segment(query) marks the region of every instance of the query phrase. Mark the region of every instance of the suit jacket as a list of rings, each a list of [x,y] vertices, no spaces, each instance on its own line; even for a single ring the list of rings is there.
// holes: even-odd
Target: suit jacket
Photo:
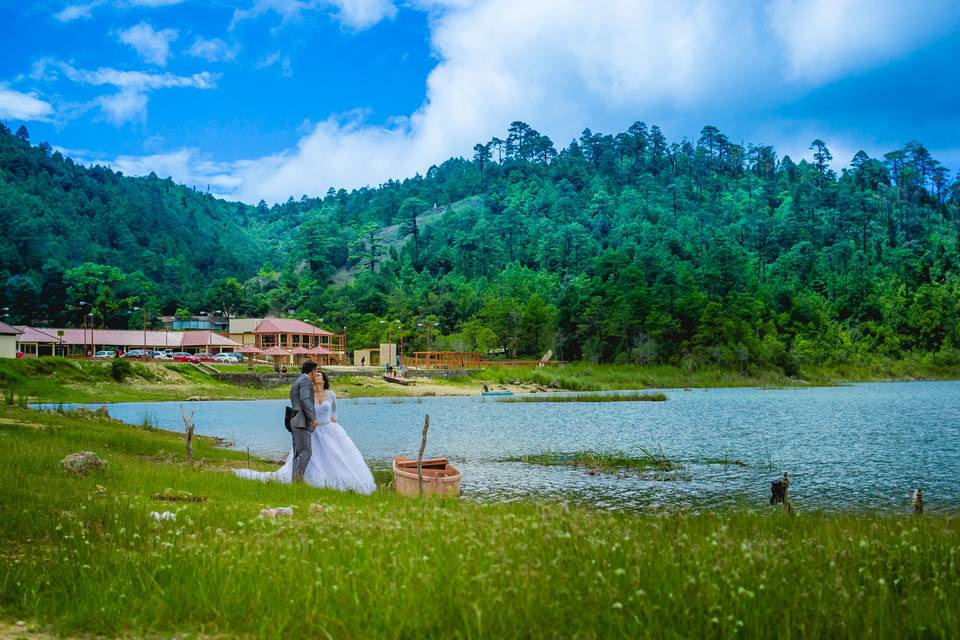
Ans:
[[[302,374],[294,381],[290,391],[290,403],[292,408],[298,412],[293,418],[290,425],[294,428],[307,429],[310,427],[310,421],[316,420],[314,405],[314,388],[313,383],[307,374]]]

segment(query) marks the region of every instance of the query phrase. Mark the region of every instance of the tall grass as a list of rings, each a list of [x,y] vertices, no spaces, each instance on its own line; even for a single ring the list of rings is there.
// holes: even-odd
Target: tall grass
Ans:
[[[370,497],[240,480],[223,470],[243,463],[244,453],[214,449],[208,439],[197,438],[194,449],[204,465],[186,466],[179,435],[139,430],[91,415],[42,413],[0,406],[0,554],[0,617],[57,633],[136,636],[200,635],[226,637],[426,638],[439,636],[461,638],[763,637],[950,638],[960,636],[960,573],[956,549],[960,548],[960,521],[949,517],[884,517],[866,514],[785,516],[781,510],[620,514],[548,504],[481,504],[467,501],[403,499],[384,489]],[[77,450],[93,450],[109,461],[106,469],[81,479],[57,472],[57,460]],[[149,498],[168,489],[207,498],[203,503],[165,503]],[[259,518],[261,508],[293,505],[292,519]],[[155,522],[148,514],[155,510],[176,512],[176,521]]]
[[[669,459],[661,449],[654,451],[641,449],[641,455],[630,455],[622,452],[606,453],[591,451],[571,452],[573,453],[548,452],[508,457],[504,461],[550,466],[569,466],[582,467],[595,472],[614,472],[622,470],[645,471],[651,470],[658,471],[669,471],[681,469],[682,465]]]

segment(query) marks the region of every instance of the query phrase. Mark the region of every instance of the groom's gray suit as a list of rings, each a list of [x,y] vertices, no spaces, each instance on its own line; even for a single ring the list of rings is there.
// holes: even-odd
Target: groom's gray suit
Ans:
[[[291,421],[291,427],[293,446],[293,482],[301,481],[312,453],[311,446],[311,435],[316,419],[314,404],[314,387],[313,382],[307,374],[301,374],[294,382],[290,391],[290,399],[291,407],[298,412]]]

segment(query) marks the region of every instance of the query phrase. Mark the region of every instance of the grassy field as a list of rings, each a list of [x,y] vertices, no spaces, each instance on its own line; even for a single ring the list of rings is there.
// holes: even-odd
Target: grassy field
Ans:
[[[202,438],[194,447],[203,465],[186,465],[181,437],[171,433],[134,428],[89,414],[39,413],[16,407],[0,407],[0,620],[26,622],[17,632],[133,637],[184,634],[203,637],[452,638],[770,637],[951,638],[960,635],[960,523],[956,518],[802,514],[792,518],[771,507],[718,512],[613,513],[548,504],[482,504],[465,500],[404,500],[386,488],[369,497],[239,480],[227,471],[246,462],[242,453],[220,450]],[[109,462],[107,468],[84,477],[66,476],[56,463],[68,453],[91,449]],[[161,502],[150,497],[168,489],[207,498],[197,503]],[[290,505],[295,515],[278,520],[258,516],[262,508]],[[155,522],[150,511],[172,511],[177,519]]]
[[[712,367],[702,367],[690,370],[670,365],[650,365],[641,367],[629,365],[594,365],[582,362],[532,369],[524,369],[509,367],[491,367],[472,376],[473,383],[504,384],[516,382],[548,388],[579,391],[633,390],[647,388],[779,387],[802,386],[828,386],[847,382],[955,379],[960,378],[960,365],[946,360],[932,361],[929,357],[914,356],[904,360],[877,359],[876,362],[802,368],[798,377],[789,377],[778,371],[761,371],[748,374]]]
[[[45,357],[28,359],[0,359],[0,390],[6,403],[13,404],[28,402],[69,403],[180,400],[191,399],[279,399],[288,397],[289,389],[287,385],[266,389],[218,380],[186,363],[157,363],[125,362],[130,370],[119,379],[113,373],[113,361],[84,361]],[[337,392],[347,397],[369,397],[406,395],[403,389],[394,387],[375,379],[340,375],[336,377]]]

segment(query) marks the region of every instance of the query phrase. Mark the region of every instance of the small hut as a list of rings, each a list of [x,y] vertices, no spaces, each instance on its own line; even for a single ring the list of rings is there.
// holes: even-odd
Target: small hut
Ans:
[[[273,358],[275,370],[279,370],[281,366],[285,366],[288,361],[292,356],[291,352],[279,346],[273,346],[262,351],[262,354]]]
[[[245,355],[247,360],[248,368],[253,369],[253,357],[254,355],[263,353],[263,350],[258,348],[253,345],[245,345],[236,350],[239,353]]]
[[[327,366],[333,363],[335,354],[332,350],[322,346],[317,346],[307,351],[321,366]]]
[[[297,346],[289,351],[293,356],[295,365],[301,365],[303,361],[306,356],[310,355],[312,350],[305,348],[301,346]]]

